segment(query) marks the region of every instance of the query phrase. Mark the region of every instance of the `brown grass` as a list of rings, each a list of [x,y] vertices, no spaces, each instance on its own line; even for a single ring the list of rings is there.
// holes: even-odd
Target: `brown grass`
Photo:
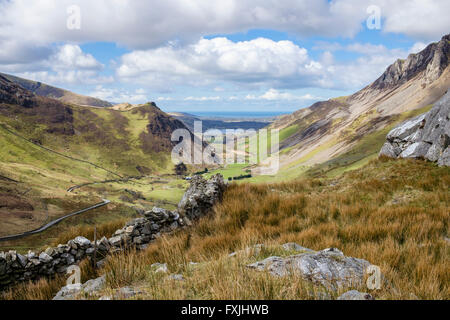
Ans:
[[[78,236],[82,236],[93,241],[94,235],[95,226],[89,225],[82,225],[78,226],[71,227],[62,234],[52,241],[54,242],[50,245],[54,247],[62,243],[66,243],[70,240],[75,238]],[[100,239],[104,236],[109,238],[113,235],[115,231],[122,228],[130,218],[124,218],[101,224],[96,227],[97,239]]]
[[[380,267],[387,281],[381,290],[369,292],[378,299],[450,299],[450,274],[448,266],[449,246],[444,237],[448,237],[450,168],[441,168],[426,162],[405,160],[397,161],[377,160],[361,169],[331,180],[323,179],[312,179],[276,184],[252,185],[248,184],[232,185],[227,192],[222,203],[216,206],[213,214],[200,220],[194,227],[160,238],[144,252],[113,256],[109,258],[105,270],[110,289],[131,285],[141,288],[144,293],[139,297],[146,299],[312,299],[311,287],[299,279],[288,278],[282,279],[248,270],[245,265],[271,255],[283,255],[276,248],[285,242],[296,242],[301,245],[316,250],[337,246],[346,255],[365,259]],[[152,272],[149,266],[156,262],[167,263],[171,273],[182,273],[186,280],[178,282]],[[262,242],[271,248],[256,256],[251,255],[230,259],[227,254]],[[189,261],[200,262],[194,269]]]

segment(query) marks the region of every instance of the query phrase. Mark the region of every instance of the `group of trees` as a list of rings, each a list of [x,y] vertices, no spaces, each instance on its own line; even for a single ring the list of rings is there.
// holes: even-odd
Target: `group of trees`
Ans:
[[[183,176],[186,175],[188,170],[186,165],[182,162],[181,162],[176,165],[175,166],[174,170],[175,174],[179,176]],[[197,172],[193,175],[201,175],[207,173],[208,173],[208,168],[206,168],[202,171]]]

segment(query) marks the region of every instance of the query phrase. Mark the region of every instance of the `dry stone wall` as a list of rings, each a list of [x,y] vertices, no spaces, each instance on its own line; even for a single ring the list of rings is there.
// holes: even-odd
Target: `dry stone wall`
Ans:
[[[191,225],[192,221],[208,213],[214,204],[222,198],[226,185],[221,175],[216,175],[207,181],[201,177],[194,177],[183,199],[180,203],[177,212],[155,207],[151,211],[143,212],[143,217],[130,221],[121,229],[117,230],[111,238],[104,237],[95,243],[84,237],[79,236],[65,244],[61,244],[54,248],[49,248],[42,252],[38,253],[30,251],[25,256],[14,251],[0,252],[0,289],[21,281],[34,280],[44,277],[49,277],[66,272],[69,266],[76,264],[87,258],[93,259],[95,251],[97,260],[105,258],[108,254],[134,247],[138,249],[143,249],[162,234],[172,232],[178,229]]]

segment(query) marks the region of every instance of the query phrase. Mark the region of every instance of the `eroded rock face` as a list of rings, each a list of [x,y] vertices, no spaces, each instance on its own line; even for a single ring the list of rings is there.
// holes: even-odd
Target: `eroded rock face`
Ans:
[[[446,92],[448,93],[427,113],[405,122],[390,132],[387,137],[387,141],[380,151],[380,155],[386,156],[392,158],[406,158],[425,159],[433,162],[437,162],[440,166],[450,166],[450,152],[449,148],[450,142],[450,92]]]
[[[189,219],[192,220],[196,219],[208,213],[215,203],[221,200],[226,189],[226,184],[224,181],[223,176],[218,174],[214,176],[209,180],[205,180],[200,176],[195,176],[192,180],[189,188],[178,205],[178,212]]]
[[[387,69],[380,78],[375,81],[371,86],[374,89],[384,89],[393,87],[405,83],[422,72],[424,73],[423,82],[424,84],[428,84],[439,78],[449,64],[448,52],[450,51],[450,35],[445,35],[439,42],[428,45],[425,49],[418,53],[414,54],[410,54],[406,60],[398,60]]]
[[[316,284],[322,285],[326,288],[335,291],[338,289],[357,287],[363,285],[366,270],[371,264],[366,260],[350,257],[346,257],[342,252],[335,248],[331,248],[318,252],[308,252],[283,258],[279,257],[270,257],[266,259],[247,266],[258,271],[267,271],[274,276],[284,277],[290,274],[298,274],[303,278]]]

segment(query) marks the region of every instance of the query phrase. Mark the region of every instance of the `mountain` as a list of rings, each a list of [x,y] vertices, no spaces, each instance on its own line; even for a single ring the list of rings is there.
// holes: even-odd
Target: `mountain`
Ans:
[[[100,196],[115,201],[115,206],[122,204],[121,198],[127,199],[125,190],[131,190],[139,185],[139,190],[150,191],[154,188],[128,181],[129,177],[160,176],[172,173],[174,165],[171,160],[171,152],[175,142],[170,141],[172,132],[177,129],[187,129],[183,123],[160,110],[154,103],[139,105],[125,111],[114,110],[110,108],[89,107],[67,104],[59,100],[40,96],[24,88],[0,75],[0,235],[7,235],[37,228],[50,218],[60,217],[62,213],[69,213],[99,202]],[[72,193],[67,191],[72,187],[98,183],[100,189],[88,188]],[[120,217],[123,211],[118,207],[112,214]],[[178,192],[179,187],[171,187],[171,193]],[[171,194],[162,190],[160,194]],[[138,196],[138,192],[130,191],[134,195]]]
[[[442,97],[450,86],[450,35],[446,35],[439,42],[431,44],[418,54],[410,54],[406,60],[399,59],[386,70],[376,81],[352,95],[319,102],[281,118],[272,124],[271,128],[280,129],[280,159],[283,176],[296,176],[306,171],[312,174],[325,171],[334,174],[347,169],[360,167],[377,156],[385,140],[387,134],[394,126],[407,119],[421,114],[431,109],[432,105]]]
[[[85,106],[104,107],[110,107],[113,105],[111,103],[95,98],[77,94],[63,89],[58,88],[39,82],[29,80],[6,74],[0,73],[0,75],[12,82],[16,83],[25,89],[30,91],[40,96],[51,98],[67,103]]]
[[[136,175],[140,173],[135,167],[149,167],[160,168],[165,167],[165,160],[156,165],[155,160],[168,156],[174,144],[171,140],[171,135],[174,130],[181,128],[188,129],[182,122],[168,115],[162,111],[153,103],[142,104],[125,111],[114,110],[109,108],[92,108],[66,104],[61,101],[36,95],[4,77],[0,75],[0,123],[5,127],[26,138],[51,149],[74,155],[93,162],[100,161],[110,168],[117,167],[122,175]]]

